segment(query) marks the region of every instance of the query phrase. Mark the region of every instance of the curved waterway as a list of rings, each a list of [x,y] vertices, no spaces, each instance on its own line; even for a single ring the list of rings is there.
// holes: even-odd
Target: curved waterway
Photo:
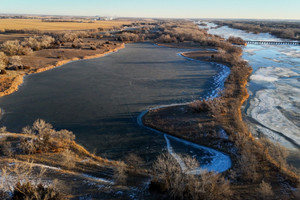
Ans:
[[[249,124],[252,132],[258,135],[262,134],[270,138],[270,139],[283,145],[289,149],[291,154],[289,162],[300,169],[300,46],[276,45],[260,45],[248,44],[244,49],[243,58],[248,61],[253,68],[253,73],[248,84],[248,89],[250,93],[250,97],[245,108],[245,118]],[[240,37],[246,40],[288,41],[288,40],[278,38],[267,33],[254,34],[224,26],[219,28],[212,28],[217,25],[208,22],[209,33],[219,35],[227,38],[231,36],[235,36]]]
[[[173,153],[179,152],[195,156],[203,167],[209,169],[217,171],[226,171],[231,165],[230,157],[217,151],[163,134],[156,134],[151,130],[141,127],[137,122],[138,117],[142,111],[158,106],[189,102],[211,94],[221,84],[216,84],[216,78],[223,77],[218,73],[221,68],[212,64],[188,59],[177,55],[180,52],[189,50],[163,47],[157,46],[151,43],[126,44],[126,48],[101,58],[73,62],[60,67],[42,73],[26,76],[24,83],[19,90],[11,95],[0,98],[0,107],[6,112],[1,120],[1,126],[6,126],[9,131],[18,132],[25,126],[32,124],[35,119],[39,118],[44,119],[58,129],[67,129],[73,131],[76,135],[76,141],[91,151],[95,150],[98,155],[111,159],[121,159],[129,153],[135,153],[144,158],[147,162],[151,162],[161,152],[172,149]]]

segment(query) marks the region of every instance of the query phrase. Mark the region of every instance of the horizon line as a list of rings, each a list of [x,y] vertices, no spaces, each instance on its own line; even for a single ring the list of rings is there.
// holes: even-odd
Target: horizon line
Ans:
[[[78,17],[90,17],[103,16],[107,17],[124,18],[134,18],[153,19],[229,19],[234,20],[238,19],[249,20],[291,20],[300,21],[300,19],[292,18],[242,18],[244,17],[240,18],[220,17],[141,17],[123,16],[104,15],[82,15],[64,14],[34,14],[16,13],[0,13],[0,15],[12,15],[37,16],[59,16]]]

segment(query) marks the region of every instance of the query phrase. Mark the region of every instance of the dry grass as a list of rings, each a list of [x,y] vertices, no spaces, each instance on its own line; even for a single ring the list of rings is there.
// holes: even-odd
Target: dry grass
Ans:
[[[115,28],[113,27],[118,27],[124,24],[129,24],[133,22],[134,21],[111,20],[113,21],[97,21],[94,23],[85,23],[63,22],[44,22],[43,23],[41,19],[0,19],[0,30],[6,29],[21,30],[31,30],[52,31],[73,30],[81,30],[94,29],[101,28],[106,29],[104,30]]]

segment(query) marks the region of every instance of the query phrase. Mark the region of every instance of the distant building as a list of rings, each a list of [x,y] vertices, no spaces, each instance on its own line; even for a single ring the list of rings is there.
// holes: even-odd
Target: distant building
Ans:
[[[113,17],[97,17],[93,20],[98,21],[108,21],[113,20]]]

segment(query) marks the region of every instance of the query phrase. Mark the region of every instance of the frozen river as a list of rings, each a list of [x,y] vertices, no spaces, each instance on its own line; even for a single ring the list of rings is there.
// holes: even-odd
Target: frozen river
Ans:
[[[243,58],[248,61],[253,68],[253,73],[250,78],[248,89],[251,94],[245,109],[246,118],[251,126],[253,132],[257,134],[263,134],[272,140],[280,143],[289,149],[294,156],[292,160],[299,168],[300,126],[300,46],[274,45],[258,45],[248,44],[244,49]],[[282,39],[273,36],[267,33],[254,34],[224,26],[216,29],[210,29],[208,33],[219,35],[227,38],[231,36],[241,37],[245,40],[255,40],[282,41]],[[216,26],[209,22],[208,27],[210,28]]]

